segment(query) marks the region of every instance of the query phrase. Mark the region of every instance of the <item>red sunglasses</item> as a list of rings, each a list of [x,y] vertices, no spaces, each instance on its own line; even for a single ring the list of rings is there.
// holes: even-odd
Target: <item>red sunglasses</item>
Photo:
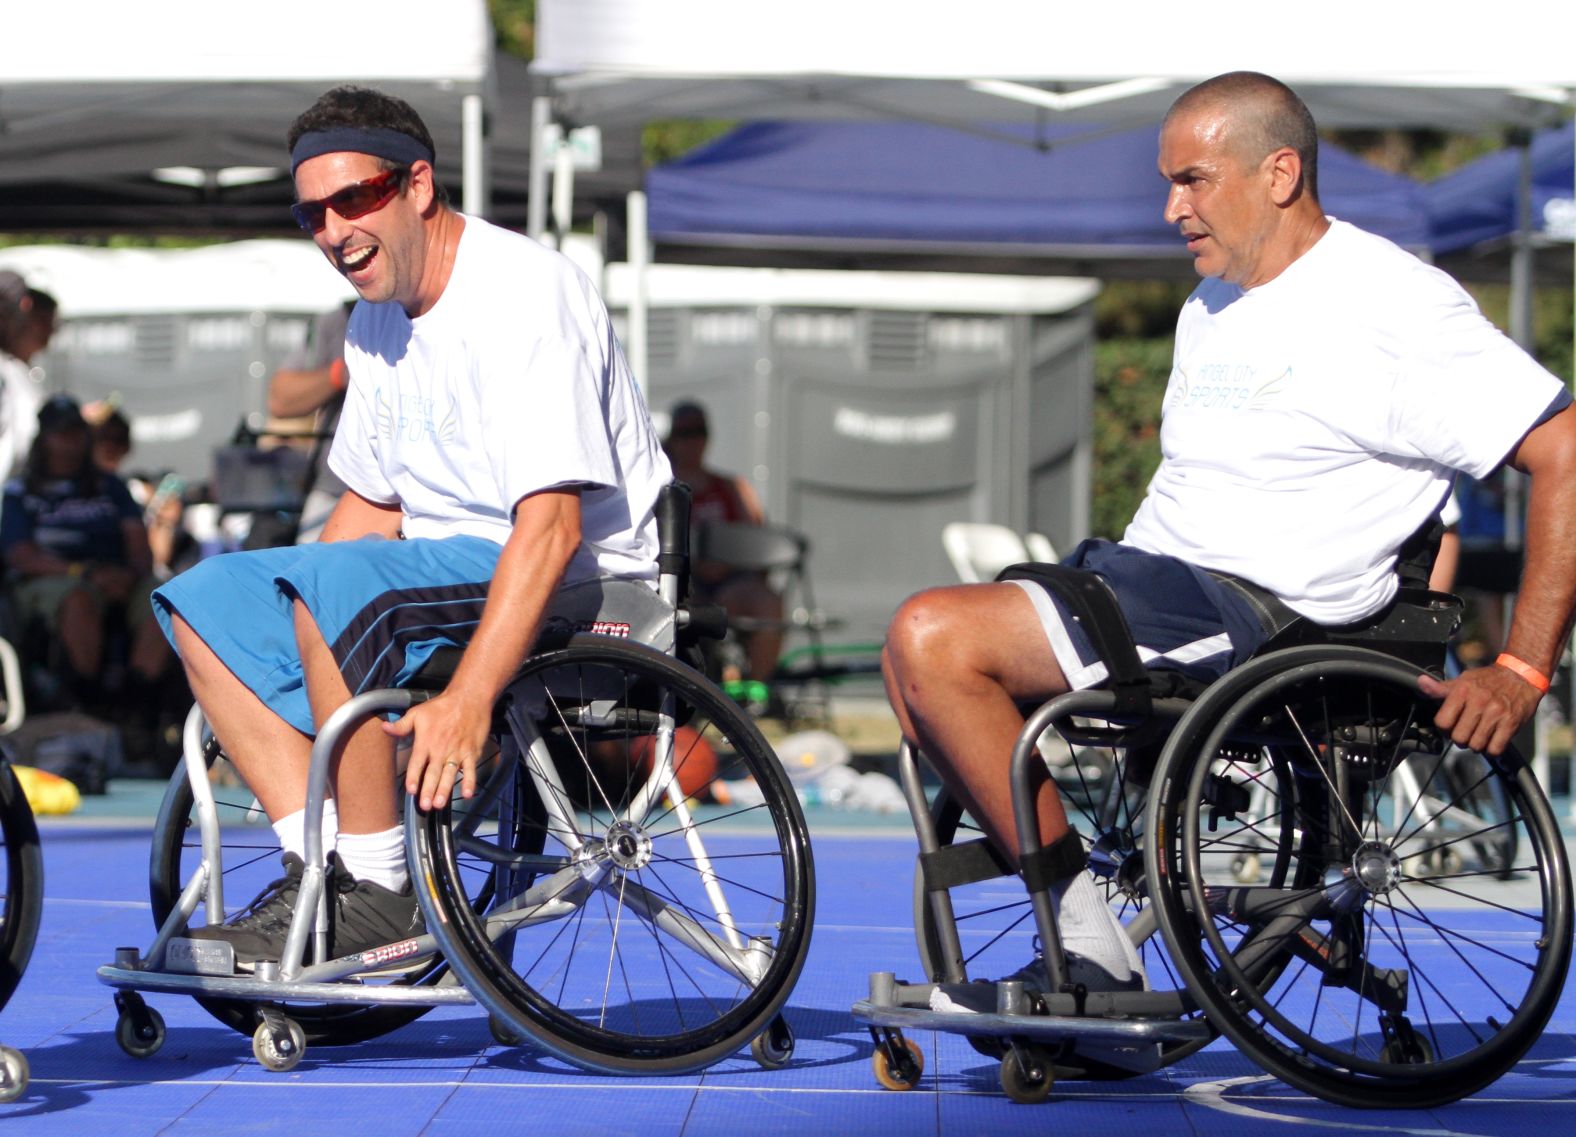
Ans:
[[[291,207],[291,213],[298,225],[308,233],[317,233],[325,227],[327,210],[331,209],[344,220],[353,220],[383,208],[399,191],[405,177],[410,172],[408,168],[396,168],[343,188],[322,199],[298,202]]]

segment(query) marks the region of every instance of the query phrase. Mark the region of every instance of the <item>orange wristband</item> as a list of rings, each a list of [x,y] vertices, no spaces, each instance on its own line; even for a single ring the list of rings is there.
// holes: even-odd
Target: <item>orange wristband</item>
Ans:
[[[343,359],[337,359],[330,365],[329,372],[330,383],[336,389],[342,391],[346,389],[348,382],[348,369]]]
[[[1541,693],[1547,693],[1551,686],[1551,681],[1547,676],[1515,656],[1502,652],[1495,660],[1495,664],[1513,672]]]

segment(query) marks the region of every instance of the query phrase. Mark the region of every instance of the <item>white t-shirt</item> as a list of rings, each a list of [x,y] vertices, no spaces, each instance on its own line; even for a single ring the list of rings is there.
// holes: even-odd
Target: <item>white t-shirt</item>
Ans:
[[[1343,624],[1377,612],[1393,597],[1398,547],[1444,502],[1455,469],[1481,479],[1496,467],[1563,389],[1562,384],[1492,326],[1454,280],[1383,239],[1336,220],[1315,246],[1273,280],[1247,291],[1214,278],[1202,282],[1182,309],[1163,412],[1161,464],[1123,541],[1253,581],[1320,624]]]
[[[330,467],[348,486],[371,501],[402,506],[404,535],[419,538],[469,534],[504,543],[511,530],[513,509],[522,497],[545,489],[581,483],[582,543],[565,574],[565,584],[601,575],[655,579],[656,531],[651,507],[671,471],[601,301],[588,279],[566,258],[525,237],[467,216],[449,282],[432,310],[412,321],[398,303],[358,304],[349,323],[344,351],[351,381],[330,455]]]
[[[32,379],[32,369],[23,360],[0,351],[0,478],[7,478],[18,471],[26,460],[31,444],[37,433],[37,415],[44,401],[43,389]]]

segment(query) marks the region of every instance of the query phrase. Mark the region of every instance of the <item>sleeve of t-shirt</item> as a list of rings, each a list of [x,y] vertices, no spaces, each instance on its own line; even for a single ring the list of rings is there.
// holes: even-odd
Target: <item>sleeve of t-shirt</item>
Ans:
[[[1402,360],[1395,379],[1395,397],[1391,403],[1390,431],[1395,453],[1423,457],[1480,478],[1491,473],[1564,392],[1563,384],[1487,320],[1460,287],[1437,286],[1427,291],[1411,315],[1407,358]]]
[[[611,328],[604,309],[571,285],[564,289],[558,322],[534,340],[503,371],[485,375],[481,392],[488,451],[492,458],[503,500],[512,504],[533,493],[566,485],[614,486],[619,479],[607,417],[606,404],[614,351]]]

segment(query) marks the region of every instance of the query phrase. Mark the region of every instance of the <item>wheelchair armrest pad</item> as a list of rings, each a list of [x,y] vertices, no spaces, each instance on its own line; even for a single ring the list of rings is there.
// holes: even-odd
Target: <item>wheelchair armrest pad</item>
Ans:
[[[1107,687],[1114,693],[1116,713],[1147,715],[1150,705],[1150,678],[1139,658],[1132,634],[1108,584],[1095,573],[1058,564],[1024,563],[1006,567],[997,576],[997,581],[1028,580],[1043,585],[1060,601],[1084,631],[1098,657],[1105,663],[1109,675]]]

